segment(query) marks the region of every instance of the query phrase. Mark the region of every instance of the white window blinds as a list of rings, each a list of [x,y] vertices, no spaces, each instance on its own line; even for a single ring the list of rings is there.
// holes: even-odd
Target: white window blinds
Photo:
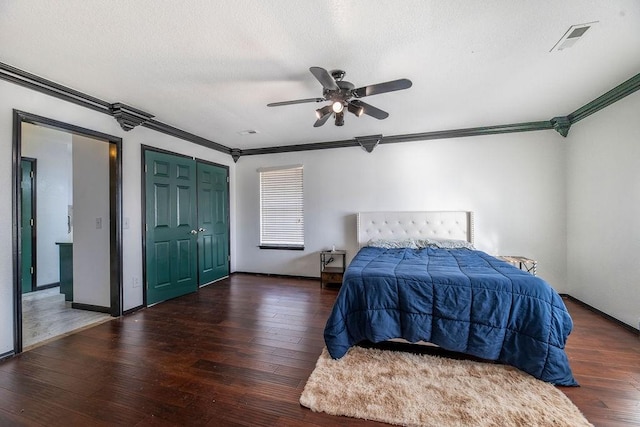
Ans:
[[[276,247],[303,248],[304,244],[303,167],[299,165],[286,167],[262,169],[258,170],[260,174],[260,216],[261,220],[260,247]]]

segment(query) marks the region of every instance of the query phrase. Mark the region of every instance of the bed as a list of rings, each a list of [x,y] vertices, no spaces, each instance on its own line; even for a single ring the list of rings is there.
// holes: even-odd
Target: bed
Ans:
[[[346,270],[342,285],[324,331],[325,342],[330,355],[335,359],[342,357],[353,346],[364,341],[376,343],[400,338],[411,343],[424,342],[433,344],[447,350],[514,366],[540,379],[557,385],[572,386],[577,384],[572,374],[564,347],[572,326],[572,320],[560,296],[544,280],[501,260],[473,248],[473,213],[456,211],[452,212],[384,212],[358,213],[357,218],[358,252]]]

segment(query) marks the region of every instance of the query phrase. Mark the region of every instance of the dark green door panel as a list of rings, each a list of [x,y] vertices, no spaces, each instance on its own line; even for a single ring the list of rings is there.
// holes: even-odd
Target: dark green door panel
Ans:
[[[197,166],[198,176],[198,250],[199,272],[199,285],[204,285],[229,275],[229,216],[228,169],[206,163],[198,162]]]
[[[34,201],[35,160],[21,159],[22,174],[21,181],[21,246],[22,250],[21,259],[21,286],[23,294],[35,290],[34,281],[35,277],[34,272],[34,246],[33,242],[34,238],[34,226],[35,216],[33,199]]]
[[[196,162],[190,159],[152,151],[145,151],[146,243],[147,305],[186,294],[197,290],[197,259]]]

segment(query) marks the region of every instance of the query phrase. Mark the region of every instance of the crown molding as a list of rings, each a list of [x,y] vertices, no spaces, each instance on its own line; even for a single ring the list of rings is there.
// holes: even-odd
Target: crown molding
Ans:
[[[232,153],[231,149],[223,145],[187,132],[153,119],[153,115],[121,103],[110,103],[19,69],[4,63],[0,62],[0,79],[67,101],[114,117],[126,132],[139,125],[163,133],[228,154]]]
[[[364,150],[369,153],[373,152],[375,148],[381,141],[383,137],[380,133],[379,135],[374,135],[358,137],[355,137],[355,139]]]
[[[110,115],[110,103],[104,101],[67,87],[3,63],[0,61],[0,78],[21,86],[70,102]]]
[[[271,154],[290,152],[309,151],[313,150],[337,148],[342,148],[360,146],[354,138],[350,140],[341,140],[312,143],[299,144],[280,146],[276,146],[261,148],[241,150],[242,149],[235,149],[240,156]]]
[[[138,126],[150,120],[154,116],[150,114],[121,103],[113,103],[110,107],[111,113],[125,131],[129,131]]]
[[[639,73],[604,94],[581,107],[567,116],[572,125],[573,124],[595,113],[617,101],[631,94],[640,89],[640,73]]]
[[[129,131],[138,125],[227,154],[231,155],[235,163],[242,156],[341,148],[359,146],[371,153],[378,144],[406,142],[488,135],[496,134],[545,130],[556,130],[561,136],[566,137],[572,125],[640,89],[640,73],[636,75],[566,116],[558,116],[546,121],[529,122],[418,133],[385,136],[377,135],[377,143],[368,137],[358,137],[348,140],[330,141],[250,149],[231,148],[153,119],[152,115],[121,103],[110,103],[0,62],[0,78],[19,85],[110,115],[116,119],[124,130]]]
[[[381,135],[374,136],[378,142],[369,151],[362,145],[362,141],[370,141],[371,136],[356,137],[350,140],[342,140],[302,144],[269,147],[254,149],[240,150],[240,156],[271,154],[290,152],[351,147],[361,147],[370,153],[378,144],[383,144],[418,141],[488,135],[505,133],[524,132],[555,129],[551,121],[538,121],[513,124],[457,129],[440,131],[417,133],[385,136]]]
[[[227,154],[231,154],[231,149],[223,145],[172,126],[153,119],[150,120],[141,124],[141,126],[162,133],[200,145]]]
[[[571,126],[571,122],[567,116],[558,116],[551,119],[551,124],[553,125],[553,129],[555,130],[565,138],[568,134],[569,130]]]
[[[453,138],[457,138],[475,136],[481,136],[497,134],[536,131],[554,129],[550,121],[538,121],[536,122],[528,122],[480,127],[467,128],[439,131],[399,135],[389,136],[384,136],[381,143],[391,143]]]

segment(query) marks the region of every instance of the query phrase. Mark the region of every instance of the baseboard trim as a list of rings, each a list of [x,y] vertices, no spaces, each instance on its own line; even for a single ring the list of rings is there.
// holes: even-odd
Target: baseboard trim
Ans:
[[[1,354],[0,355],[0,361],[11,358],[11,357],[15,356],[15,352],[12,350]]]
[[[89,311],[99,312],[104,313],[111,314],[111,308],[109,307],[100,306],[80,303],[72,302],[71,307],[75,309],[79,309]]]
[[[640,334],[640,330],[619,320],[608,314],[580,300],[568,294],[560,294],[561,297],[566,298],[597,314],[613,322],[631,332],[638,334]]]
[[[220,282],[224,280],[229,279],[230,275],[229,275],[216,279],[212,281],[198,286],[199,289],[216,283]]]
[[[288,275],[281,274],[263,273],[249,272],[235,271],[229,275],[232,276],[238,274],[242,274],[256,276],[262,276],[278,278],[296,279],[305,280],[309,280],[320,281],[319,277],[304,276]]]
[[[123,312],[123,316],[125,316],[131,314],[144,308],[146,307],[144,305],[140,305],[126,310]]]
[[[39,286],[36,287],[35,291],[38,291],[52,288],[60,286],[60,283],[58,282],[48,284]]]

